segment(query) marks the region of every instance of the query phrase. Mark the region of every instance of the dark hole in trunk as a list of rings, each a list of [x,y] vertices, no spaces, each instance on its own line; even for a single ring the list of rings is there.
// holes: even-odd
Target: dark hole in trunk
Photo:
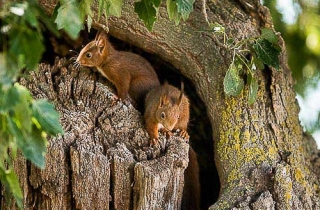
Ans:
[[[146,52],[139,48],[119,40],[113,37],[109,37],[110,41],[117,50],[131,51],[140,55],[147,59],[155,69],[162,84],[165,80],[166,81],[180,89],[180,82],[184,81],[185,92],[189,99],[190,103],[190,120],[188,128],[188,132],[190,136],[190,143],[197,154],[197,157],[200,168],[201,202],[201,209],[206,209],[218,199],[220,188],[220,183],[216,167],[214,163],[214,153],[212,133],[212,128],[207,113],[205,105],[197,94],[192,81],[185,77],[172,65],[164,61],[157,56]],[[45,34],[46,51],[43,56],[43,62],[53,64],[56,56],[65,57],[68,59],[77,55],[69,50],[73,50],[79,53],[82,47],[95,38],[96,30],[92,29],[89,35],[86,31],[82,31],[79,39],[75,41],[70,40],[64,36],[57,38],[50,34]]]

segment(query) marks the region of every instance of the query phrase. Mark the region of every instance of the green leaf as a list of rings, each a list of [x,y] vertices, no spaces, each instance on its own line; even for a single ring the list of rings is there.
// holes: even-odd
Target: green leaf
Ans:
[[[23,130],[30,133],[32,124],[31,118],[31,114],[32,114],[30,107],[30,103],[32,99],[30,92],[23,86],[16,83],[14,87],[17,91],[19,99],[19,103],[17,103],[15,107],[13,107],[14,114],[14,118],[13,118],[16,124],[18,125],[19,129]]]
[[[99,5],[98,10],[98,18],[100,18],[101,14],[104,14],[106,19],[107,19],[108,15],[108,7],[107,9],[108,0],[98,0],[98,7]]]
[[[24,17],[27,21],[32,27],[36,28],[39,26],[38,17],[36,16],[39,16],[38,7],[34,6],[36,5],[28,4],[28,7],[25,12],[25,17]]]
[[[21,26],[21,27],[10,30],[9,38],[9,42],[10,46],[9,53],[13,55],[20,56],[21,56],[20,61],[20,65],[18,66],[24,67],[24,65],[27,69],[32,70],[36,69],[37,65],[38,64],[45,49],[43,45],[43,42],[41,34],[37,31],[36,30],[32,30],[23,26]]]
[[[229,45],[233,44],[234,43],[234,39],[231,38],[227,40],[226,44]]]
[[[257,81],[252,74],[249,74],[248,77],[249,88],[249,92],[248,101],[249,105],[251,105],[256,101],[258,89],[258,83]]]
[[[10,132],[8,130],[8,118],[7,114],[4,114],[0,113],[0,140],[1,138],[0,145],[0,167],[2,163],[3,164],[5,159],[6,159],[8,155],[7,153],[9,148],[10,142],[12,139]]]
[[[194,0],[176,0],[177,8],[178,12],[182,17],[185,20],[187,20],[189,16],[189,15],[193,10],[193,6]]]
[[[98,18],[100,18],[101,14],[104,14],[106,21],[106,25],[108,25],[108,19],[109,13],[108,4],[108,0],[98,0],[98,6],[99,4],[98,13]]]
[[[169,19],[174,21],[176,25],[178,25],[180,21],[181,17],[181,16],[178,12],[177,5],[175,0],[168,0],[166,1],[168,16],[169,14]]]
[[[247,66],[248,65],[248,61],[247,58],[243,57],[241,57],[240,55],[236,57],[234,61],[234,65],[236,68],[238,72],[238,74],[243,74],[244,72],[243,68]]]
[[[6,170],[2,167],[0,167],[0,175],[1,181],[5,186],[5,187],[11,191],[16,200],[18,206],[21,208],[23,207],[22,198],[23,200],[23,195],[20,187],[19,182],[13,170]]]
[[[56,36],[59,37],[60,35],[58,30],[57,29],[56,25],[53,20],[55,20],[56,16],[52,19],[45,13],[41,7],[37,7],[38,11],[38,17],[36,18],[40,19],[40,20],[50,31],[51,32]],[[56,12],[58,11],[53,11]],[[57,15],[56,13],[55,15]]]
[[[158,7],[160,6],[161,0],[142,0],[139,2],[134,3],[135,11],[138,15],[140,19],[144,22],[146,26],[149,31],[152,31],[153,26],[157,18],[158,12]]]
[[[82,18],[83,16],[83,20],[85,17],[87,16],[85,15],[92,16],[91,6],[92,2],[92,0],[81,0],[79,4],[79,9],[81,16]]]
[[[59,114],[54,108],[54,106],[44,99],[38,99],[40,100],[33,101],[32,106],[33,115],[40,124],[43,130],[47,132],[52,135],[55,135],[59,133],[63,133],[63,129],[59,122]]]
[[[115,17],[120,17],[121,15],[123,3],[123,0],[98,0],[98,19],[102,13],[106,16],[106,18],[110,15],[117,16]]]
[[[83,26],[84,17],[81,13],[79,9],[79,5],[78,5],[76,0],[71,0],[69,1],[63,1],[61,2],[61,6],[59,7],[57,16],[55,20],[55,22],[57,25],[58,29],[63,29],[69,34],[71,38],[75,39],[78,37],[79,33]]]
[[[7,90],[0,89],[0,96],[1,94],[0,101],[0,112],[6,112],[13,108],[20,100],[19,95],[17,88],[11,85]]]
[[[24,134],[21,129],[19,129],[15,122],[11,119],[7,118],[10,131],[15,138],[19,149],[20,149],[25,157],[38,167],[43,169],[45,165],[45,157],[47,141],[42,131],[34,125],[32,127],[31,132],[27,133]]]
[[[235,63],[231,63],[228,70],[227,69],[226,75],[223,82],[224,86],[224,92],[229,96],[237,96],[240,94],[244,87],[244,82],[242,78],[240,78],[239,73],[240,69],[236,69],[238,68],[233,64]]]
[[[92,16],[93,16],[91,8],[92,0],[84,0],[80,1],[79,5],[79,9],[81,17],[83,17],[84,20],[86,16],[87,21],[88,31],[90,32],[91,27],[92,23]]]
[[[10,54],[3,52],[1,53],[0,51],[0,83],[4,86],[11,86],[13,81],[15,81],[19,73],[19,69],[20,70],[17,65],[18,61],[17,62],[15,55],[14,57],[10,56]]]
[[[262,28],[261,31],[261,38],[268,40],[269,42],[273,44],[277,44],[278,40],[278,36],[276,35],[272,29],[268,28]]]
[[[264,69],[264,64],[262,60],[256,57],[258,56],[254,55],[253,54],[252,60],[253,58],[253,63],[256,67],[256,69],[260,69],[260,70]]]
[[[257,56],[257,58],[261,59],[264,63],[277,69],[278,71],[279,69],[279,57],[280,53],[279,49],[278,49],[267,40],[265,39],[259,39],[255,41],[255,42],[252,46]]]
[[[108,13],[109,15],[113,15],[117,17],[120,17],[121,15],[122,8],[123,4],[123,0],[109,0],[107,1],[108,5]]]
[[[105,0],[98,0],[98,20],[103,12]]]
[[[28,147],[23,148],[24,153],[26,157],[27,158],[32,161],[33,164],[42,169],[44,169],[45,165],[45,161],[46,147],[48,143],[46,139],[42,134],[42,131],[35,126],[34,125],[32,131],[31,135],[28,140]]]
[[[0,80],[1,84],[8,83],[10,82],[7,82],[3,81],[3,77],[6,75],[7,67],[7,61],[8,61],[6,57],[7,57],[7,54],[2,52],[0,52],[0,70],[1,68],[0,73]]]

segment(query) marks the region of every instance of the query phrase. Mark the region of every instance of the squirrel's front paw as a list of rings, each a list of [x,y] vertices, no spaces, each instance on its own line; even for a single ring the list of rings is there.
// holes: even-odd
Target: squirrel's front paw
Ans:
[[[185,139],[187,139],[188,142],[189,140],[189,135],[186,130],[181,130],[179,136]]]
[[[159,142],[158,138],[152,138],[150,141],[150,145],[151,147],[154,146],[159,146]]]
[[[164,134],[165,134],[167,139],[171,138],[172,135],[173,137],[173,133],[169,130],[165,128],[161,128],[163,129],[160,129],[160,132]]]
[[[165,134],[166,134],[166,138],[169,139],[173,136],[173,133],[170,131],[166,131]]]

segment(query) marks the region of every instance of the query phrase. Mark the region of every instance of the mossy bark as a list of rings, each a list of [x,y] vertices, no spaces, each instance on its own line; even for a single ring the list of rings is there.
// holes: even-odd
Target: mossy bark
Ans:
[[[237,206],[241,208],[254,208],[256,200],[262,199],[261,195],[270,194],[266,199],[277,209],[315,209],[320,208],[319,199],[318,180],[314,173],[310,158],[317,148],[310,150],[310,141],[305,136],[299,123],[298,114],[299,110],[296,102],[292,76],[287,64],[285,47],[281,36],[279,43],[282,47],[280,58],[281,69],[279,71],[267,66],[257,74],[259,89],[256,102],[252,106],[248,106],[248,86],[239,97],[226,97],[223,91],[223,78],[231,62],[232,53],[227,51],[221,44],[221,37],[208,33],[198,31],[209,27],[205,17],[211,22],[217,22],[225,27],[228,35],[238,41],[249,37],[258,36],[262,27],[273,27],[268,9],[262,6],[258,0],[244,1],[239,1],[195,1],[194,11],[188,20],[177,26],[169,21],[165,9],[161,7],[159,18],[151,33],[147,31],[141,22],[133,12],[132,3],[126,5],[121,18],[112,18],[109,22],[110,34],[123,40],[132,43],[149,52],[156,54],[164,60],[172,64],[194,83],[197,92],[206,105],[209,117],[212,124],[215,160],[218,169],[221,185],[220,195],[218,201],[210,209],[227,209]],[[206,15],[203,9],[203,2],[206,2]]]
[[[231,62],[232,53],[227,51],[221,44],[221,37],[208,33],[200,33],[199,30],[208,28],[208,24],[205,19],[205,15],[210,22],[217,22],[225,27],[228,35],[238,41],[249,37],[258,36],[262,27],[272,27],[272,23],[268,9],[260,5],[259,1],[206,1],[206,15],[203,11],[203,1],[196,1],[193,12],[188,21],[184,22],[177,26],[170,22],[164,8],[160,9],[159,19],[151,33],[146,30],[141,22],[133,12],[132,4],[126,4],[123,14],[120,18],[114,18],[109,21],[110,33],[114,36],[136,45],[147,51],[155,54],[172,64],[194,83],[197,92],[207,106],[208,115],[212,124],[215,160],[218,169],[221,185],[219,200],[209,208],[212,209],[228,209],[234,207],[242,208],[260,208],[256,201],[262,202],[264,198],[274,209],[320,209],[319,198],[318,181],[314,173],[310,158],[312,152],[309,148],[310,141],[306,141],[303,131],[299,123],[298,114],[299,110],[296,102],[292,76],[287,64],[285,47],[280,36],[279,44],[283,47],[280,59],[281,70],[277,70],[267,66],[256,74],[259,85],[257,100],[252,106],[248,106],[248,87],[237,97],[226,97],[223,91],[223,78]]]
[[[313,168],[319,164],[319,156],[312,138],[304,134],[298,119],[299,110],[295,97],[291,73],[287,65],[286,53],[280,36],[282,50],[279,71],[267,66],[256,74],[259,85],[257,100],[252,106],[248,105],[248,87],[237,97],[226,97],[223,91],[223,80],[233,55],[221,45],[221,37],[213,34],[199,31],[209,27],[206,18],[211,22],[217,22],[224,26],[228,35],[238,41],[250,37],[257,36],[263,27],[272,27],[272,22],[268,10],[260,4],[260,0],[238,1],[195,1],[194,10],[188,20],[177,25],[170,21],[164,7],[160,8],[158,19],[152,32],[148,31],[135,13],[133,7],[133,1],[125,1],[122,16],[118,18],[110,17],[108,22],[111,35],[136,46],[159,57],[179,69],[182,74],[193,82],[196,91],[206,105],[208,116],[211,122],[213,134],[215,161],[219,174],[221,185],[219,200],[209,208],[212,209],[320,209],[319,182],[319,171]],[[123,106],[117,110],[105,111],[107,103],[103,102],[94,105],[99,112],[95,115],[84,115],[78,114],[85,110],[90,101],[81,103],[73,98],[74,89],[81,88],[81,94],[97,95],[97,85],[87,86],[82,83],[72,82],[68,91],[71,100],[64,103],[64,107],[68,107],[70,111],[75,113],[66,124],[62,117],[63,126],[70,125],[69,130],[77,127],[86,129],[77,129],[79,133],[72,138],[66,136],[60,137],[68,141],[62,144],[72,145],[86,140],[78,137],[83,133],[96,128],[102,121],[110,121],[107,112],[114,112],[111,116],[120,110],[126,109],[126,115],[137,124],[137,128],[143,130],[143,126],[131,107]],[[97,140],[105,143],[103,148],[83,147],[83,152],[99,151],[106,151],[105,146],[110,144],[102,136],[107,132],[114,132],[118,139],[124,139],[122,131],[129,130],[130,135],[144,136],[140,142],[142,146],[146,137],[143,131],[138,134],[132,134],[127,120],[118,120],[124,123],[118,127],[113,127],[112,123],[87,138],[102,137]],[[70,177],[70,165],[59,164],[58,158],[51,163],[47,163],[47,170],[51,170],[61,185],[57,188],[61,193],[76,188],[67,184]],[[128,203],[120,203],[116,205],[134,208],[131,203],[144,198],[134,196],[144,196],[148,193],[137,194],[135,188],[133,192],[124,191],[123,196],[133,195],[134,199]],[[53,195],[45,193],[46,187],[41,187],[34,199],[60,200]],[[119,155],[124,164],[115,170],[125,170],[135,163],[131,157]],[[166,183],[180,183],[182,165]],[[39,1],[50,13],[58,1]],[[73,205],[79,205],[75,195],[65,195],[64,199]],[[119,188],[129,185],[128,180],[133,175],[125,174],[127,178],[119,182]],[[93,124],[80,125],[78,121],[79,116],[83,121],[96,119]],[[50,187],[50,177],[42,176],[42,185]],[[160,173],[152,172],[152,180],[159,180],[163,171],[157,171]],[[56,154],[51,154],[59,158],[70,151],[62,149]],[[96,156],[92,161],[107,165],[108,160],[100,159]],[[35,181],[21,180],[21,183],[37,183],[36,179],[31,179]],[[166,166],[175,168],[170,161],[165,162]],[[167,203],[161,203],[163,209],[169,209]],[[21,170],[27,170],[25,173],[30,174],[25,165]],[[146,184],[138,179],[139,186]],[[144,199],[140,206],[147,206]],[[180,156],[183,161],[185,153],[181,153]],[[146,173],[147,168],[137,173]],[[50,202],[41,205],[50,207]],[[68,178],[60,178],[61,173]],[[172,200],[174,207],[179,205]],[[30,187],[24,187],[25,193]],[[49,149],[49,156],[54,143]],[[112,167],[117,167],[115,161]],[[102,25],[106,22],[101,20]],[[177,187],[176,192],[181,188]]]

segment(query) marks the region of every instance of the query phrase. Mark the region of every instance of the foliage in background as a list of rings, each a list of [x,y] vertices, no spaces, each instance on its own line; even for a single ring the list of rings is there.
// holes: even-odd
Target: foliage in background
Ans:
[[[280,0],[264,0],[264,4],[270,9],[275,26],[275,30],[280,32],[285,41],[288,54],[288,62],[293,76],[296,81],[295,89],[297,93],[301,98],[301,100],[308,100],[310,94],[319,86],[320,70],[320,0],[309,1],[311,0],[291,0],[292,7],[294,8],[298,18],[290,24],[285,22],[283,13],[279,9],[278,4],[281,3]],[[313,120],[301,118],[302,123],[306,130],[312,133],[320,129],[320,115],[319,108],[314,108],[314,113],[312,114],[317,116],[317,120]],[[318,103],[319,98],[314,101],[313,103]],[[314,104],[309,106],[315,106]],[[304,110],[304,107],[300,108]]]
[[[210,24],[211,30],[200,30],[206,32],[211,32],[215,34],[223,34],[223,43],[219,43],[223,46],[233,55],[232,60],[224,78],[224,91],[227,96],[238,96],[244,88],[245,82],[242,76],[246,75],[247,80],[246,82],[249,86],[248,104],[253,104],[256,100],[258,89],[258,83],[255,74],[257,70],[262,70],[265,68],[263,64],[268,65],[278,70],[279,68],[279,57],[281,50],[280,46],[278,44],[278,37],[272,29],[264,28],[261,29],[261,35],[256,37],[251,37],[235,42],[233,38],[229,38],[225,31],[224,27],[217,23]]]
[[[16,176],[13,170],[12,166],[18,150],[21,151],[25,158],[29,160],[39,168],[45,168],[45,158],[47,142],[46,134],[55,135],[63,132],[62,128],[59,122],[59,114],[55,111],[54,106],[44,99],[34,100],[27,89],[17,83],[18,78],[22,76],[22,69],[31,70],[36,69],[37,65],[40,60],[45,49],[43,42],[42,30],[44,26],[49,29],[53,33],[58,35],[58,32],[50,19],[38,6],[36,1],[6,3],[1,10],[0,16],[0,20],[2,24],[1,28],[0,71],[0,179],[2,184],[5,188],[7,193],[11,191],[19,207],[22,207],[22,193]]]
[[[135,3],[135,11],[138,15],[140,19],[144,22],[149,31],[151,31],[153,27],[156,20],[157,20],[158,12],[161,2],[161,0],[142,0],[140,1]],[[181,19],[186,20],[188,19],[189,15],[193,10],[193,4],[195,0],[166,0],[167,11],[169,16],[169,19],[172,20],[178,25]]]
[[[57,25],[58,29],[64,29],[72,38],[76,38],[79,32],[83,27],[83,23],[86,19],[89,30],[91,26],[94,19],[93,12],[91,6],[94,0],[60,0],[56,7],[53,17],[54,21]],[[162,0],[142,0],[134,4],[135,11],[139,17],[144,23],[149,31],[152,31],[153,26],[156,21],[158,16],[158,11]],[[173,21],[178,25],[181,19],[185,20],[188,19],[189,15],[193,10],[193,6],[194,0],[167,0],[166,2],[169,19]],[[123,0],[98,0],[98,17],[95,18],[100,18],[102,13],[105,17],[106,21],[109,16],[113,16],[120,17],[123,4]],[[108,25],[107,21],[105,25]]]

